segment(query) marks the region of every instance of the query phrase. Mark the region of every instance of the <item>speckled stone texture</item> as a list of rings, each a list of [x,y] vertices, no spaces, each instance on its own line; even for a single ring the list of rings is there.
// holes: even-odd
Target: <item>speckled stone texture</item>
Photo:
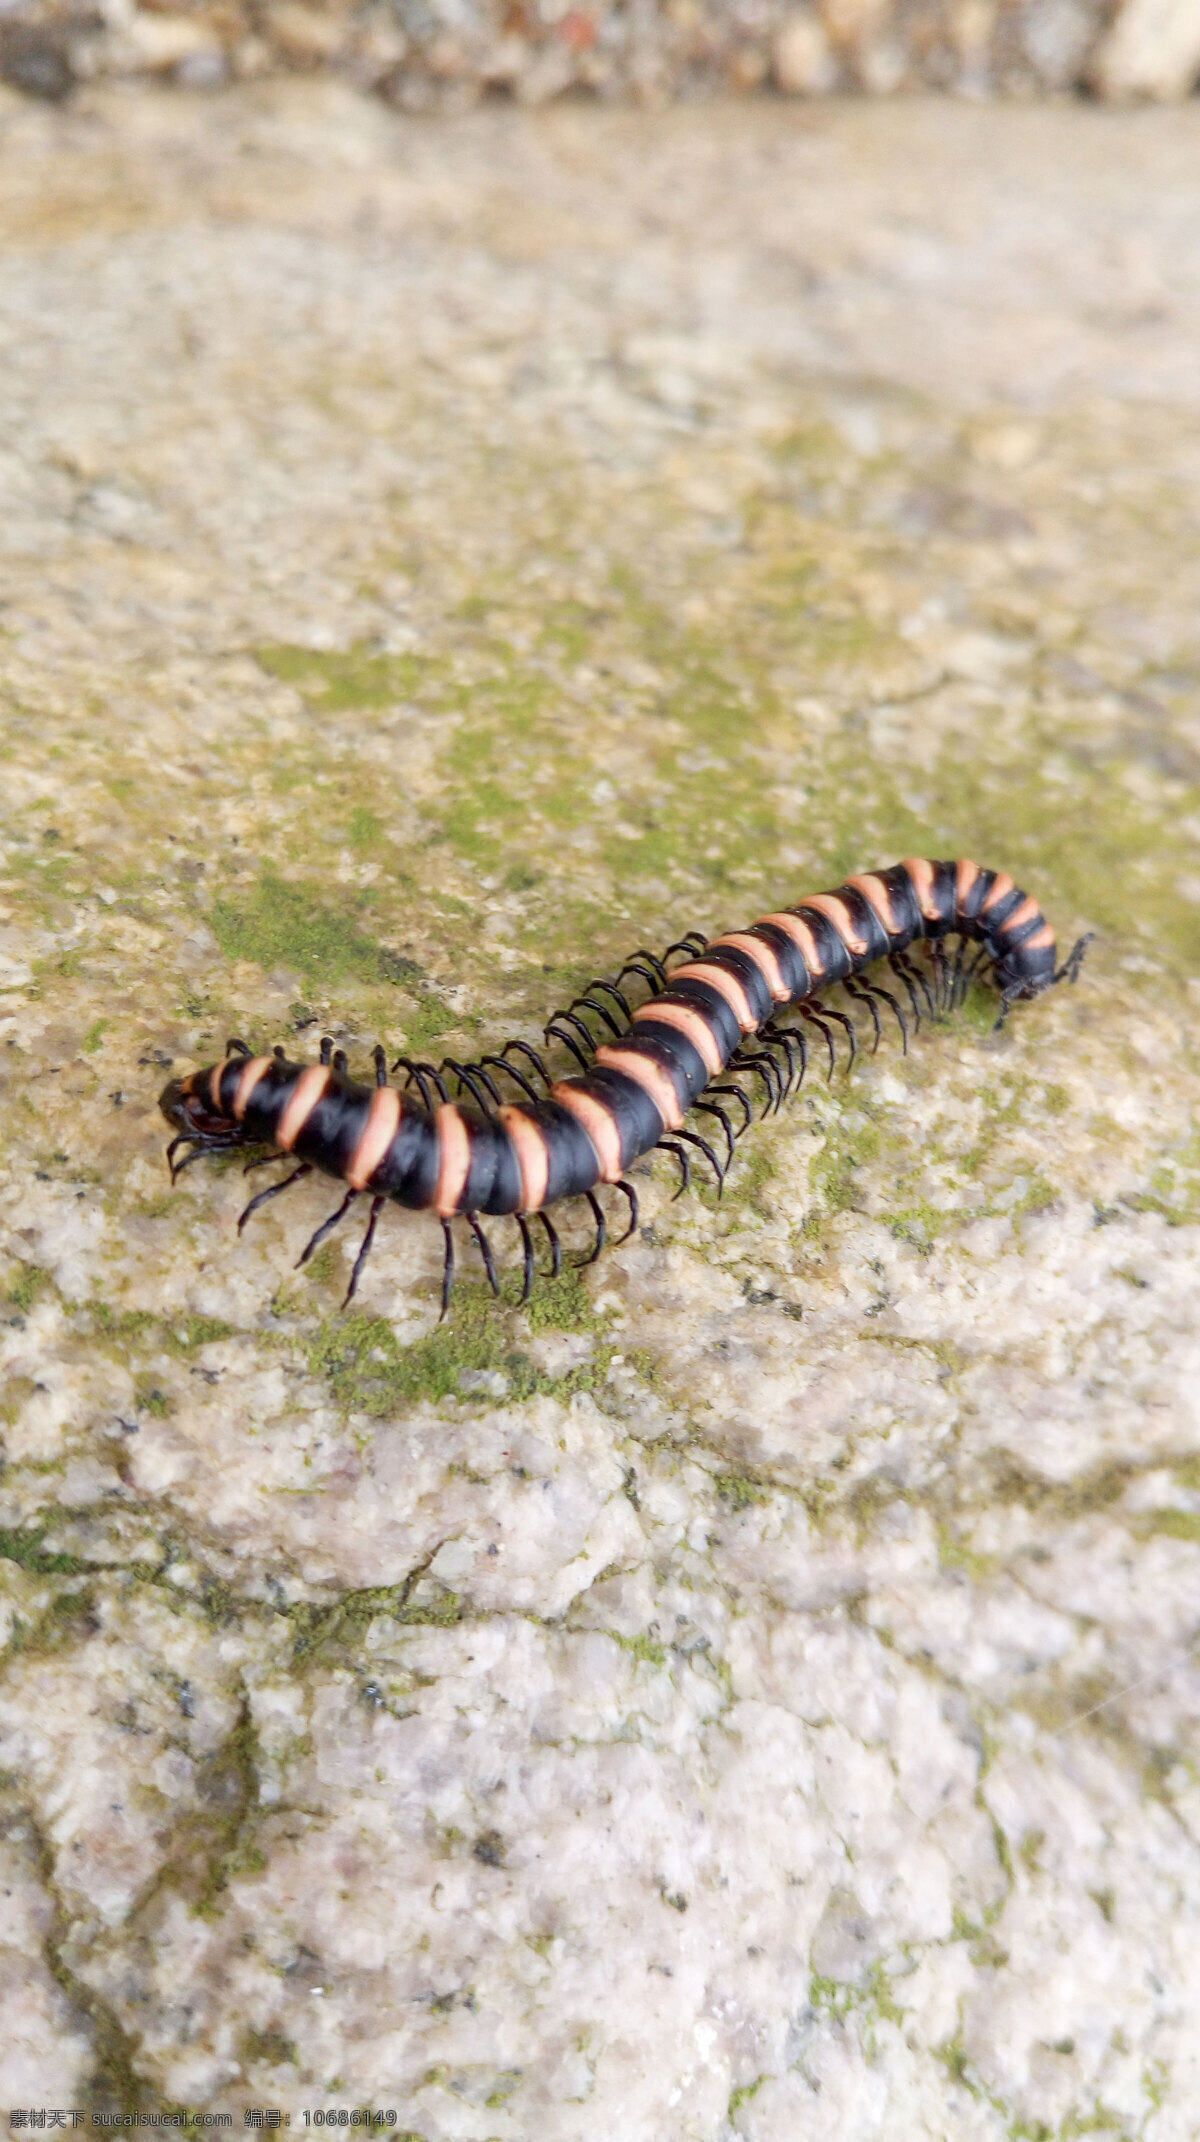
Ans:
[[[1200,117],[928,106],[477,115],[431,127],[314,84],[202,101],[98,91],[69,112],[0,105],[0,1277],[4,1423],[0,2103],[122,2111],[383,2108],[421,2142],[906,2142],[1089,2134],[1185,2142],[1200,2098],[1200,1499],[1196,1079],[1200,797]],[[293,1270],[333,1191],[304,1182],[236,1237],[242,1175],[214,1162],[167,1186],[157,1090],[239,1031],[252,1043],[473,1052],[521,1035],[635,946],[725,925],[907,853],[974,854],[1034,888],[1063,936],[1099,932],[1082,979],[991,1032],[989,1000],[804,1092],[743,1142],[723,1203],[644,1164],[637,1238],[533,1297],[492,1304],[468,1261],[451,1322],[437,1329],[438,1229],[389,1214],[353,1313],[338,1313],[359,1226]]]

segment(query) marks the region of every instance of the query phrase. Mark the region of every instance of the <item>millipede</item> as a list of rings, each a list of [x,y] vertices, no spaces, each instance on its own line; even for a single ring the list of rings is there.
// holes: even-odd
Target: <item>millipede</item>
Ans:
[[[385,1203],[436,1214],[444,1232],[441,1317],[449,1307],[455,1274],[454,1219],[467,1223],[494,1294],[501,1284],[481,1217],[511,1216],[522,1239],[524,1303],[536,1278],[533,1218],[545,1233],[552,1277],[562,1271],[563,1247],[548,1208],[578,1198],[589,1206],[596,1239],[579,1266],[596,1261],[609,1231],[597,1190],[607,1185],[627,1201],[625,1241],[638,1226],[638,1197],[626,1173],[638,1158],[660,1148],[674,1155],[685,1191],[696,1151],[713,1170],[719,1192],[758,1098],[764,1113],[775,1110],[807,1074],[810,1040],[834,1073],[839,1036],[853,1065],[859,1035],[851,1012],[827,1000],[835,988],[871,1022],[873,1051],[882,1035],[881,1011],[896,1020],[903,1050],[922,1019],[954,1010],[976,975],[999,990],[998,1028],[1015,1003],[1077,978],[1090,935],[1058,966],[1055,935],[1037,903],[1008,876],[970,862],[916,859],[866,873],[718,938],[689,932],[659,955],[639,948],[614,975],[595,979],[543,1029],[578,1068],[555,1078],[542,1052],[521,1039],[470,1062],[447,1057],[438,1065],[401,1056],[391,1066],[404,1084],[390,1084],[386,1052],[375,1046],[373,1086],[349,1077],[347,1056],[326,1036],[316,1064],[295,1064],[280,1047],[263,1057],[234,1037],[221,1061],[166,1085],[159,1106],[177,1133],[166,1150],[172,1178],[207,1152],[266,1147],[246,1170],[294,1159],[292,1172],[251,1198],[237,1224],[315,1170],[347,1186],[343,1202],[315,1231],[297,1262],[302,1266],[364,1196],[371,1207],[343,1306],[354,1297]],[[864,973],[884,961],[901,994]],[[712,1118],[712,1137],[685,1125],[689,1115]],[[906,956],[920,942],[928,948],[923,962]]]

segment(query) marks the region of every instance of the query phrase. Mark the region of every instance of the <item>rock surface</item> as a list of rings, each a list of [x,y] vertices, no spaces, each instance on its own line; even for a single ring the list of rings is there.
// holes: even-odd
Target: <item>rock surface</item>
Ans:
[[[203,102],[96,91],[73,109],[0,106],[0,831],[0,1341],[4,1422],[0,2098],[7,2106],[320,2113],[379,2107],[423,2142],[707,2142],[1094,2134],[1184,2142],[1200,2088],[1200,1489],[1196,1087],[1199,792],[1200,118],[925,106],[476,115],[434,129],[304,83]],[[493,1306],[471,1269],[440,1330],[433,1223],[388,1218],[352,1315],[339,1314],[353,1240],[292,1266],[333,1197],[309,1181],[236,1236],[242,1176],[213,1163],[167,1189],[157,1088],[225,1038],[469,1053],[522,1034],[635,946],[724,925],[908,852],[977,854],[1032,886],[1064,936],[1099,931],[1083,977],[992,1034],[988,1001],[805,1092],[744,1142],[723,1204],[646,1167],[641,1232],[590,1271]]]

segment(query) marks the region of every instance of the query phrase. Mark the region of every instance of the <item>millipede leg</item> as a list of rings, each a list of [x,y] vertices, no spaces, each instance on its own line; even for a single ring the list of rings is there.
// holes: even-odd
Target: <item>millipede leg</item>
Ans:
[[[1096,932],[1088,932],[1076,942],[1066,960],[1053,976],[1053,984],[1065,980],[1073,985],[1077,980],[1087,948],[1094,940]]]
[[[827,1047],[829,1059],[829,1066],[827,1074],[827,1082],[831,1081],[836,1065],[836,1052],[833,1034],[824,1017],[802,1002],[797,1008],[805,1021],[817,1027],[823,1034]]]
[[[849,1052],[846,1070],[847,1078],[853,1067],[856,1058],[858,1047],[856,1030],[849,1016],[824,1003],[822,1009],[823,1015],[841,1025],[846,1031],[849,1044]]]
[[[248,1058],[252,1053],[247,1043],[239,1037],[232,1036],[227,1039],[225,1046],[225,1052],[227,1057],[235,1055]]]
[[[645,982],[652,997],[666,988],[668,979],[665,968],[655,956],[641,951],[623,965],[616,978],[618,983],[623,980],[626,974],[633,974]],[[651,964],[642,965],[643,960]]]
[[[727,1113],[720,1105],[709,1102],[696,1102],[693,1109],[694,1113],[708,1113],[713,1115],[720,1121],[725,1132],[727,1147],[726,1167],[731,1164],[735,1154],[735,1136]]]
[[[749,1098],[743,1090],[735,1084],[712,1085],[706,1089],[706,1096],[710,1098],[715,1095],[726,1096],[737,1099],[743,1109],[743,1121],[737,1135],[743,1135],[753,1122],[753,1111]]]
[[[522,1071],[499,1056],[489,1055],[480,1059],[480,1072],[486,1066],[494,1067],[504,1073],[516,1083],[532,1103],[537,1104],[541,1098],[534,1087]]]
[[[613,996],[619,1004],[627,1022],[632,1018],[632,1011],[628,1001],[615,980],[606,978],[594,980],[587,985],[589,991],[600,990]],[[585,996],[575,1002],[590,1002],[589,998]]]
[[[991,953],[986,943],[981,943],[974,959],[967,968],[964,980],[964,998],[970,984],[989,963],[995,964],[995,955]]]
[[[636,1189],[622,1178],[612,1186],[623,1193],[629,1202],[631,1215],[629,1225],[624,1235],[618,1239],[616,1246],[620,1246],[634,1234],[638,1225],[639,1215],[639,1205]]]
[[[523,1285],[519,1303],[523,1305],[529,1300],[533,1284],[535,1269],[533,1242],[525,1216],[518,1212],[514,1214],[521,1234],[523,1247]]]
[[[227,1137],[206,1137],[196,1143],[195,1148],[185,1159],[171,1166],[171,1178],[172,1184],[177,1180],[178,1175],[200,1158],[212,1153],[235,1149],[244,1142],[237,1135]]]
[[[465,1217],[480,1248],[485,1270],[493,1295],[499,1297],[500,1288],[494,1260],[491,1248],[475,1214],[467,1213]]]
[[[430,1082],[438,1093],[442,1102],[447,1103],[449,1099],[448,1091],[439,1071],[432,1063],[415,1061],[404,1056],[399,1056],[392,1065],[392,1073],[403,1068],[408,1084],[416,1083],[421,1094],[422,1102],[426,1108],[432,1108],[426,1086],[426,1081]]]
[[[794,1080],[794,1067],[791,1052],[782,1033],[767,1028],[763,1030],[762,1039],[764,1049],[780,1080],[780,1104],[789,1096]]]
[[[280,1194],[293,1183],[313,1172],[311,1164],[303,1163],[288,1176],[251,1199],[241,1213],[237,1225],[239,1234],[242,1232],[250,1216],[261,1206]],[[281,1156],[272,1154],[268,1159],[275,1159]]]
[[[340,1207],[321,1224],[312,1236],[297,1261],[296,1269],[302,1267],[310,1258],[321,1243],[346,1215],[351,1205],[360,1193],[352,1189],[347,1194]]]
[[[796,1078],[791,1036],[781,1029],[769,1025],[762,1030],[762,1038],[764,1046],[779,1068],[783,1081],[782,1096],[785,1100],[790,1094]],[[774,1055],[779,1051],[779,1059]]]
[[[1019,984],[1004,990],[1001,996],[999,1011],[993,1027],[994,1032],[1000,1031],[1006,1023],[1013,1004],[1024,999],[1029,993],[1025,987]]]
[[[377,1043],[372,1052],[372,1060],[374,1065],[377,1088],[381,1088],[387,1084],[388,1076],[386,1054],[381,1044]]]
[[[266,1155],[254,1160],[248,1161],[243,1169],[243,1174],[247,1175],[275,1162],[283,1157],[279,1151],[270,1151]]]
[[[555,1012],[555,1019],[572,1014],[580,1007],[594,1010],[614,1037],[618,1037],[624,1031],[608,1007],[598,1001],[590,994],[592,990],[612,986],[624,1010],[627,1023],[631,1015],[629,1008],[620,992],[615,989],[615,985],[609,985],[601,981],[593,981],[587,985],[587,992],[575,998],[565,1012]]]
[[[445,1058],[439,1068],[443,1071],[448,1071],[458,1079],[460,1092],[466,1088],[484,1115],[491,1115],[492,1109],[487,1098],[480,1092],[475,1080],[476,1074],[486,1086],[493,1102],[499,1106],[501,1097],[489,1075],[475,1066],[462,1064],[453,1059]]]
[[[919,988],[924,999],[928,1016],[932,1019],[935,1015],[934,1000],[922,967],[913,963],[906,954],[896,953],[891,957],[891,964],[901,976]]]
[[[379,1214],[387,1200],[383,1195],[373,1197],[370,1215],[364,1237],[354,1263],[348,1288],[342,1304],[343,1310],[348,1306],[356,1292],[360,1275],[371,1249]]]
[[[757,1072],[763,1082],[767,1097],[763,1110],[763,1116],[776,1110],[782,1097],[779,1086],[777,1070],[770,1058],[763,1053],[740,1049],[730,1061],[732,1068],[744,1068],[753,1073]]]
[[[187,1145],[203,1145],[198,1134],[180,1133],[169,1142],[165,1153],[172,1181],[175,1177],[174,1156],[180,1147]]]
[[[888,1004],[897,1020],[901,1035],[902,1047],[902,1054],[907,1055],[909,1038],[907,1024],[901,1006],[893,993],[875,982],[865,985],[869,992],[880,997]]]
[[[899,955],[892,955],[888,962],[893,971],[901,981],[907,992],[914,1021],[914,1030],[919,1033],[921,1022],[921,1010],[911,970],[902,961]]]
[[[541,1055],[528,1044],[518,1039],[513,1039],[506,1043],[501,1053],[502,1058],[514,1051],[521,1053],[531,1063],[544,1082],[548,1093],[554,1082]]]
[[[607,1227],[604,1213],[593,1191],[589,1191],[583,1193],[591,1208],[596,1225],[596,1239],[594,1247],[588,1255],[572,1260],[578,1269],[596,1262],[601,1254],[607,1239]]]
[[[562,1269],[562,1246],[555,1227],[544,1211],[539,1211],[538,1217],[546,1233],[551,1251],[551,1279],[557,1279]]]
[[[656,1149],[669,1151],[677,1158],[681,1171],[681,1179],[678,1189],[673,1194],[672,1201],[677,1200],[690,1185],[691,1177],[690,1159],[683,1147],[670,1139],[660,1139]]]
[[[321,1038],[319,1049],[319,1060],[322,1066],[330,1067],[334,1045],[333,1037],[326,1035]]]
[[[795,1047],[799,1053],[800,1068],[795,1080],[797,1089],[803,1084],[808,1064],[808,1047],[803,1033],[793,1029],[779,1029],[779,1039],[789,1053],[789,1065],[791,1048]]]
[[[889,1006],[897,1020],[901,1036],[903,1054],[908,1055],[908,1027],[901,1008],[894,994],[875,981],[868,982],[860,979],[857,986],[869,1001],[877,998]],[[880,1037],[876,1020],[877,1033],[876,1046]]]
[[[718,1187],[718,1197],[723,1189],[726,1170],[707,1141],[697,1133],[683,1129],[674,1132],[675,1137],[697,1148],[713,1167]]]
[[[544,1030],[544,1037],[547,1042],[552,1038],[559,1040],[571,1053],[585,1076],[590,1068],[589,1056],[584,1054],[570,1034],[559,1024],[557,1016]],[[590,1048],[594,1052],[595,1045],[589,1033],[587,1039]],[[572,1021],[579,1026],[582,1022]]]
[[[865,1003],[873,1024],[874,1036],[871,1054],[876,1053],[882,1037],[882,1029],[877,1009],[866,986],[848,978],[842,985],[845,992],[853,1001]]]
[[[452,1231],[450,1220],[442,1216],[441,1221],[444,1238],[444,1256],[439,1323],[445,1319],[450,1302],[455,1270],[455,1257]]]
[[[663,955],[663,964],[676,952],[683,952],[691,959],[696,958],[706,947],[707,939],[698,932],[687,932],[685,936],[669,945]]]

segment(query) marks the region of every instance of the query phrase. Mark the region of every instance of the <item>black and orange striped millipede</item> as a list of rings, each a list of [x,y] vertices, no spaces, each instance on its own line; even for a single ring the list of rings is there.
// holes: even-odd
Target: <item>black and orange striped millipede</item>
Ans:
[[[588,1201],[596,1230],[589,1264],[605,1246],[606,1222],[596,1189],[609,1184],[628,1200],[628,1235],[637,1224],[637,1195],[624,1173],[638,1157],[663,1146],[680,1162],[682,1191],[690,1179],[689,1147],[705,1156],[720,1183],[753,1107],[736,1074],[759,1078],[770,1109],[806,1074],[809,1038],[817,1036],[834,1068],[838,1029],[853,1061],[857,1039],[853,1018],[823,997],[835,985],[868,1014],[878,1046],[881,1008],[895,1017],[906,1049],[909,1022],[959,1003],[973,974],[988,975],[1000,992],[998,1026],[1016,1002],[1078,975],[1087,937],[1057,966],[1054,933],[1035,902],[1008,877],[967,862],[908,859],[710,941],[688,935],[659,956],[639,950],[613,978],[595,981],[545,1028],[577,1061],[578,1073],[555,1080],[539,1052],[520,1040],[469,1064],[447,1058],[439,1067],[400,1058],[404,1088],[389,1085],[384,1051],[376,1047],[374,1088],[348,1078],[345,1055],[325,1039],[316,1065],[295,1065],[280,1050],[258,1057],[233,1039],[222,1062],[168,1083],[159,1105],[178,1133],[167,1150],[173,1176],[204,1152],[254,1146],[271,1149],[251,1166],[290,1156],[300,1165],[246,1206],[239,1228],[255,1209],[316,1169],[347,1185],[343,1202],[312,1236],[299,1262],[304,1263],[361,1195],[371,1199],[369,1220],[345,1300],[354,1296],[384,1202],[436,1213],[445,1235],[442,1315],[449,1302],[455,1266],[452,1220],[460,1215],[475,1234],[493,1290],[499,1291],[493,1255],[479,1216],[511,1215],[521,1232],[526,1300],[534,1278],[533,1216],[545,1230],[555,1275],[561,1267],[561,1244],[546,1208],[573,1197]],[[690,1113],[709,1115],[724,1133],[725,1159],[685,1120]],[[902,996],[864,973],[886,959]],[[929,944],[928,966],[905,957],[919,940]],[[960,940],[952,960],[944,944],[954,934]]]

